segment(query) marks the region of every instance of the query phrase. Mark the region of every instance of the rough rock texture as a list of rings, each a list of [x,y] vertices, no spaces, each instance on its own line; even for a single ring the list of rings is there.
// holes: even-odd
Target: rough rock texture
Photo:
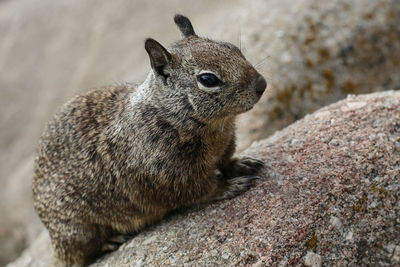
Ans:
[[[309,0],[296,1],[286,0],[255,1],[241,16],[245,30],[241,36],[246,55],[253,59],[255,63],[260,62],[258,68],[267,78],[269,85],[267,92],[254,110],[243,115],[239,128],[239,143],[242,150],[254,141],[266,137],[316,109],[344,98],[348,94],[355,94],[392,89],[400,89],[400,0],[379,0],[375,1],[363,0],[337,0],[331,1]]]
[[[121,246],[119,250],[100,259],[94,266],[251,266],[364,266],[394,266],[400,262],[400,92],[390,91],[368,95],[352,96],[337,103],[321,109],[268,138],[253,145],[243,153],[265,160],[266,167],[256,186],[243,195],[231,200],[177,212],[158,224],[140,233],[129,242]],[[49,256],[45,251],[48,241],[44,233],[37,242],[23,254],[21,258],[8,266],[45,266]]]

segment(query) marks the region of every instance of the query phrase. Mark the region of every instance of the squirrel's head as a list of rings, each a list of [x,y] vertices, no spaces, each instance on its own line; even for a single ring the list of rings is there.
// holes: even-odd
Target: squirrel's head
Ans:
[[[239,49],[231,43],[219,42],[197,36],[189,19],[181,15],[176,15],[174,19],[181,32],[183,39],[173,44],[169,51],[156,41],[148,38],[145,43],[145,48],[149,55],[152,68],[157,86],[161,92],[162,97],[176,101],[176,105],[187,105],[184,110],[190,110],[192,116],[203,122],[237,114],[250,110],[260,98],[266,87],[266,81],[245,58]]]

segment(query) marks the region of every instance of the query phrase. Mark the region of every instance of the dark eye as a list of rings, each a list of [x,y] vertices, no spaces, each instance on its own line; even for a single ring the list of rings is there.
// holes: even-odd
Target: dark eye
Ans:
[[[207,87],[214,87],[219,86],[223,84],[221,80],[213,74],[211,73],[205,73],[197,76],[198,81],[204,86]]]

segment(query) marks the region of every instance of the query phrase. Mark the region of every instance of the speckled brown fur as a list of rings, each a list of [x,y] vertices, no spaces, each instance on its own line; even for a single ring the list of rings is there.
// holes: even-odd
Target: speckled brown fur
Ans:
[[[144,226],[161,218],[167,211],[200,202],[233,197],[248,189],[262,164],[259,160],[249,158],[237,159],[232,157],[235,150],[234,116],[250,109],[258,101],[266,86],[265,81],[244,58],[239,49],[229,43],[217,42],[196,36],[189,20],[179,14],[174,18],[184,38],[176,43],[168,50],[152,39],[146,40],[145,45],[152,68],[146,80],[140,85],[112,86],[94,90],[75,98],[66,104],[47,125],[40,140],[36,157],[33,184],[34,205],[42,221],[49,231],[54,252],[54,266],[83,266],[101,254],[104,246],[110,238],[116,235],[136,232]],[[203,88],[196,77],[205,71],[217,74],[224,84],[211,88]]]

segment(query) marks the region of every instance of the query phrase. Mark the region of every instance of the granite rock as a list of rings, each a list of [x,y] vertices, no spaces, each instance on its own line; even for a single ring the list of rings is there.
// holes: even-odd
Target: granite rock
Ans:
[[[325,107],[267,138],[252,145],[244,154],[262,159],[265,163],[261,178],[251,190],[234,199],[177,211],[171,214],[161,222],[144,230],[114,252],[98,260],[93,266],[290,266],[393,266],[399,262],[400,233],[400,91],[390,91],[366,95],[351,96],[337,103]],[[44,233],[37,242],[25,251],[21,258],[8,266],[43,266],[49,257],[48,242]]]

